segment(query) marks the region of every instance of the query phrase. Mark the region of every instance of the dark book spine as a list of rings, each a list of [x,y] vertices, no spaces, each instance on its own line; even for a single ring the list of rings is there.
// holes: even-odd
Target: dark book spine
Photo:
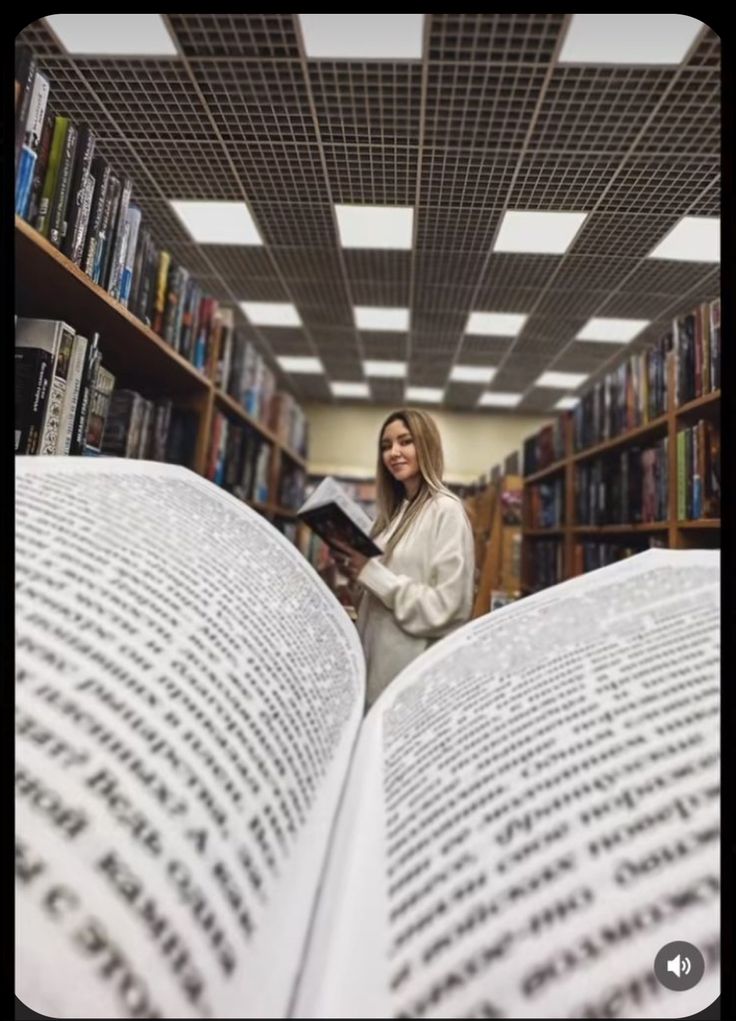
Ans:
[[[54,118],[47,112],[44,122],[29,197],[27,213],[27,219],[29,223],[34,223],[38,214],[42,188],[48,165],[53,131]]]
[[[147,250],[150,234],[147,228],[141,227],[139,240],[136,250],[131,283],[129,302],[128,306],[132,313],[140,318],[138,299],[141,289],[141,281]]]
[[[70,123],[67,130],[54,198],[51,211],[49,234],[50,242],[59,248],[63,242],[67,229],[67,211],[73,167],[76,152],[78,136],[78,131],[75,125]]]
[[[37,60],[26,46],[19,46],[16,51],[15,58],[15,80],[19,87],[19,100],[16,106],[15,139],[15,163],[16,173],[27,120],[33,83],[37,68]]]
[[[91,166],[94,153],[95,137],[88,124],[83,124],[79,130],[76,155],[71,178],[69,193],[66,231],[60,248],[64,254],[71,258],[73,252],[79,245],[74,243],[77,236],[79,220],[83,215],[83,209],[88,179],[91,172]]]
[[[103,210],[100,231],[95,258],[95,264],[93,278],[94,282],[104,286],[112,245],[112,235],[114,227],[114,217],[121,190],[121,180],[112,173],[109,180],[104,209]]]
[[[96,156],[92,159],[91,173],[95,180],[95,184],[84,250],[82,260],[82,268],[87,275],[94,278],[95,265],[103,214],[106,201],[111,171],[110,166],[102,157]]]
[[[79,455],[83,452],[87,421],[88,417],[92,383],[96,375],[97,369],[101,360],[101,354],[98,347],[99,334],[95,333],[87,349],[80,390],[79,398],[73,426],[72,442],[70,451],[71,455]]]
[[[54,357],[52,352],[38,348],[16,348],[15,353],[14,378],[15,396],[15,454],[36,454],[38,450],[52,373]]]
[[[80,265],[88,226],[93,194],[95,185],[95,178],[89,173],[85,181],[80,212],[76,220],[69,257],[76,265]]]
[[[120,286],[124,260],[130,228],[128,213],[133,184],[129,177],[124,177],[116,216],[114,238],[107,278],[107,290],[113,298],[120,299]]]

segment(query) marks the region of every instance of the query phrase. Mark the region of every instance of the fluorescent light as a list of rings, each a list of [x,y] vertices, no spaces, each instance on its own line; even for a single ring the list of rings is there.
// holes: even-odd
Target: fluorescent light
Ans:
[[[241,202],[169,200],[172,208],[195,242],[208,244],[263,245],[262,239],[246,205]]]
[[[576,340],[583,340],[619,343],[625,343],[634,339],[650,322],[649,320],[629,319],[621,319],[602,317],[595,317],[588,320],[575,337]]]
[[[518,335],[527,319],[528,314],[493,313],[481,312],[470,312],[465,330],[465,334],[488,335],[510,337],[514,337]]]
[[[311,58],[324,58],[342,60],[371,58],[388,60],[399,59],[422,59],[423,14],[299,14],[306,55]]]
[[[586,218],[588,214],[580,212],[557,212],[523,211],[506,211],[493,250],[495,252],[561,254],[567,251]]]
[[[370,396],[369,388],[367,383],[359,382],[352,382],[330,381],[329,386],[333,396],[340,397],[355,397],[366,398]]]
[[[358,329],[390,331],[407,331],[409,326],[409,308],[367,306],[358,306],[354,308],[355,322]]]
[[[429,403],[440,403],[444,395],[444,390],[439,388],[435,388],[412,386],[407,386],[405,392],[405,399],[408,401],[413,401]]]
[[[240,302],[241,308],[251,324],[261,326],[301,326],[302,322],[295,306],[290,303],[247,302]]]
[[[291,356],[277,356],[277,362],[284,371],[291,373],[304,374],[315,374],[324,373],[324,368],[320,358],[313,357]]]
[[[491,382],[496,373],[496,369],[486,367],[463,365],[453,366],[449,377],[451,381],[488,384]]]
[[[554,408],[556,410],[569,410],[577,406],[579,402],[578,398],[570,396],[566,396],[561,398],[555,403]]]
[[[536,381],[534,385],[538,387],[544,387],[564,389],[577,387],[587,378],[587,374],[571,373],[549,371],[542,374]]]
[[[480,406],[514,407],[519,403],[522,398],[522,394],[518,393],[502,392],[487,392],[482,394],[477,403]]]
[[[367,377],[402,378],[406,377],[407,366],[406,362],[383,360],[367,360],[363,362],[363,368]]]
[[[679,64],[703,27],[703,23],[687,15],[671,14],[573,14],[557,63],[634,64]]]
[[[144,56],[177,56],[178,52],[160,14],[58,14],[46,16],[45,20],[67,52],[73,54]]]
[[[363,205],[335,205],[341,246],[345,248],[398,249],[411,249],[413,230],[413,207],[403,207]]]
[[[720,217],[706,217],[684,216],[650,254],[649,258],[657,258],[696,262],[709,262],[718,263],[720,259]]]

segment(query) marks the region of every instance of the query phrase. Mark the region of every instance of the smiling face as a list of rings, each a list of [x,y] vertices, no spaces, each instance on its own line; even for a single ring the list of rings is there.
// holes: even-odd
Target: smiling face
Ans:
[[[405,422],[399,419],[389,423],[384,430],[381,437],[381,454],[384,465],[390,474],[398,481],[402,483],[410,496],[418,487],[421,478],[416,450],[412,436]]]

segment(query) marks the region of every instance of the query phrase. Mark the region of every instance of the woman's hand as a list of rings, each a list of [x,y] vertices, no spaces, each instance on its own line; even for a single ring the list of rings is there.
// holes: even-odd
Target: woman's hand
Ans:
[[[333,549],[332,555],[334,560],[343,572],[347,575],[351,582],[355,582],[358,576],[367,562],[368,558],[344,543],[334,539],[330,542]]]

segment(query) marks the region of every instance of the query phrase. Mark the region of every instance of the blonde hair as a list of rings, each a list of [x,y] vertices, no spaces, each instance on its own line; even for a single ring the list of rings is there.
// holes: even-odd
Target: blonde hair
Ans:
[[[385,530],[394,520],[406,496],[403,484],[392,476],[384,463],[381,443],[386,427],[394,421],[402,421],[410,433],[415,447],[420,475],[420,485],[398,527],[392,534],[385,547],[385,560],[388,561],[396,545],[412,525],[427,502],[437,493],[450,493],[443,485],[442,478],[444,465],[441,439],[436,424],[429,414],[418,409],[407,408],[394,411],[383,422],[379,431],[376,479],[377,517],[371,534],[376,535]]]

